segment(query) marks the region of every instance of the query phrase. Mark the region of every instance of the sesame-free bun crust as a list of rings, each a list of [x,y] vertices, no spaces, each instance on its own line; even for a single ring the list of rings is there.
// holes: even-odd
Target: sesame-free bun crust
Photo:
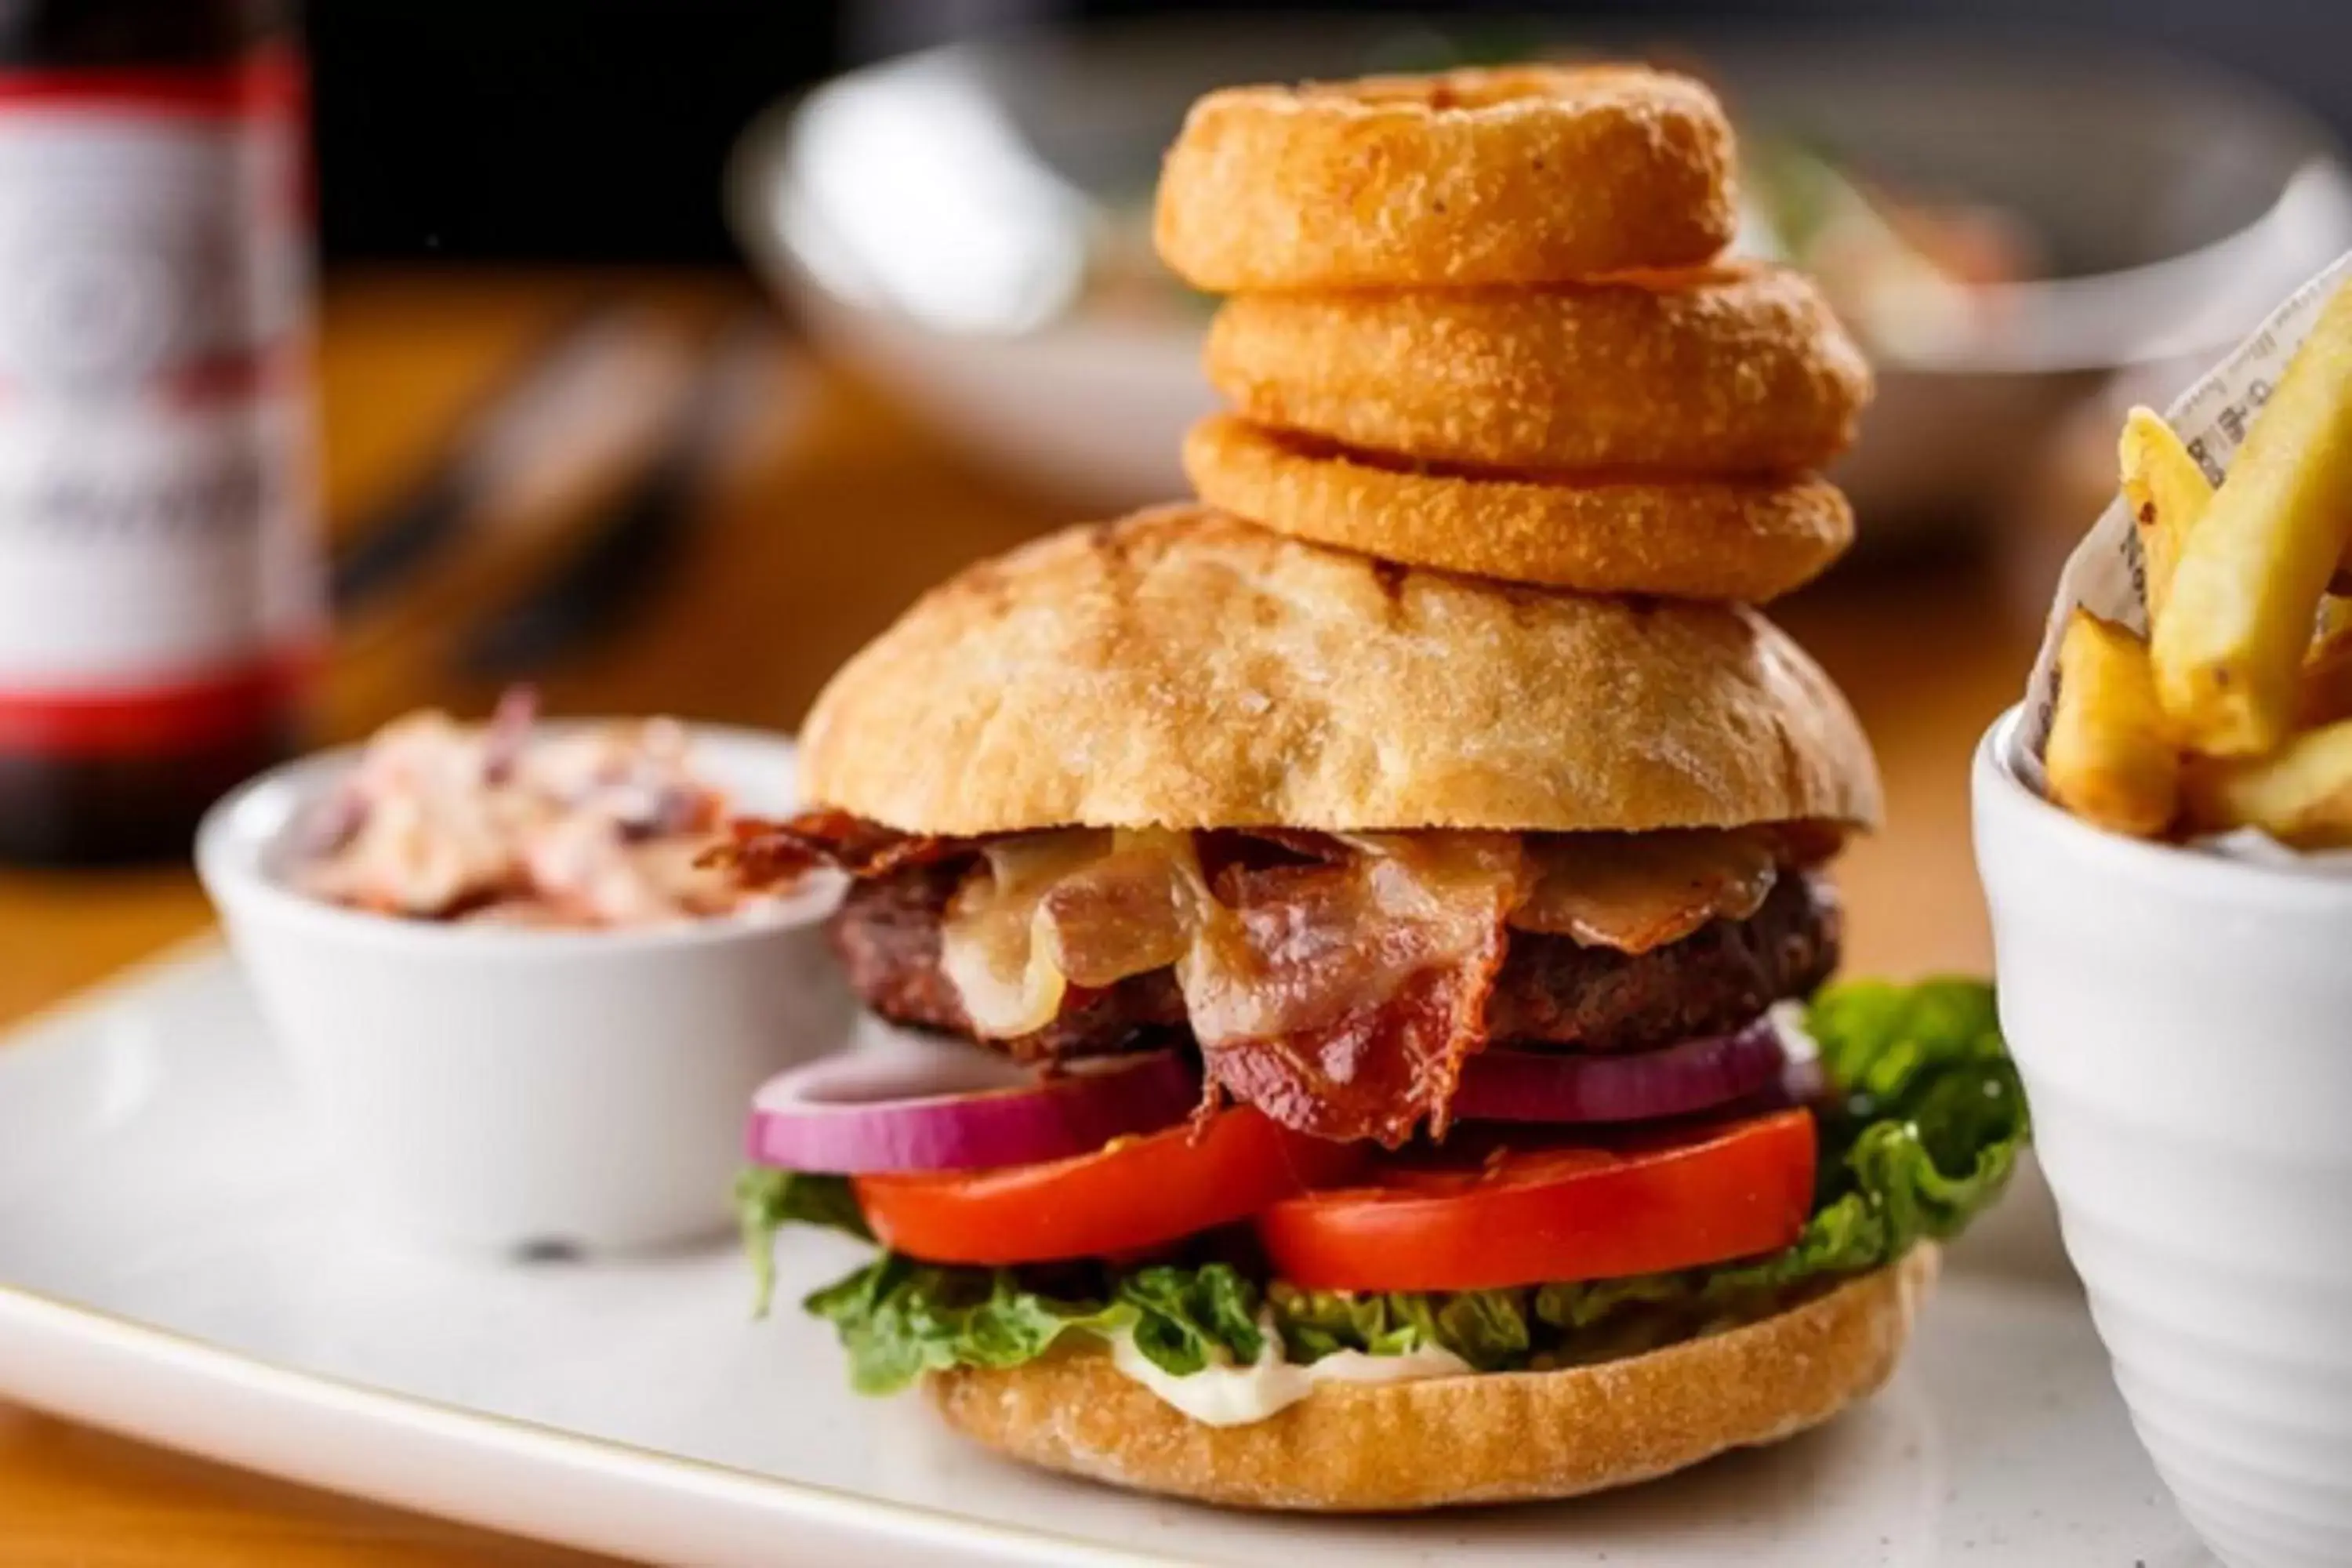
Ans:
[[[1880,1387],[1891,1374],[1936,1268],[1935,1248],[1922,1244],[1904,1259],[1768,1320],[1632,1358],[1555,1372],[1479,1375],[1384,1385],[1322,1384],[1305,1400],[1260,1423],[1223,1428],[1197,1423],[1116,1371],[1102,1352],[1066,1353],[1010,1370],[959,1370],[931,1377],[928,1392],[950,1425],[989,1447],[1031,1464],[1128,1488],[1243,1508],[1329,1511],[1391,1511],[1571,1497],[1659,1477],[1737,1447],[1772,1443],[1820,1424]]]
[[[1286,538],[1198,506],[1181,505],[1059,532],[970,569],[931,592],[839,671],[808,715],[800,747],[803,797],[911,833],[960,837],[1074,825],[1192,828],[1284,826],[1336,831],[1456,827],[1519,831],[1626,830],[1813,819],[1869,826],[1880,812],[1877,781],[1865,740],[1846,704],[1811,659],[1755,612],[1738,605],[1591,598],[1415,569]]]

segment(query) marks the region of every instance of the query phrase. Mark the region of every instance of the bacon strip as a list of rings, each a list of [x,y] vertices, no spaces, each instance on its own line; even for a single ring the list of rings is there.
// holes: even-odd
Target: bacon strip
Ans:
[[[1204,1059],[1218,1085],[1288,1127],[1336,1141],[1374,1140],[1391,1149],[1404,1143],[1425,1117],[1434,1135],[1444,1135],[1463,1061],[1485,1042],[1484,1015],[1507,945],[1498,921],[1488,937],[1455,963],[1416,971],[1394,994],[1348,1012],[1328,1025],[1203,1045]]]
[[[756,890],[798,880],[818,867],[830,867],[861,879],[877,878],[904,868],[929,864],[975,850],[976,840],[906,834],[841,810],[824,808],[803,812],[785,821],[751,817],[738,818],[729,825],[730,842],[713,851],[706,862],[730,868],[746,889]]]
[[[979,839],[906,835],[840,811],[814,810],[783,822],[738,822],[725,856],[740,879],[760,887],[827,865],[865,879],[963,856],[972,859],[942,926],[942,953],[967,1015],[984,1036],[1016,1037],[1130,975],[1172,970],[1210,1082],[1289,1126],[1321,1137],[1402,1144],[1423,1123],[1443,1133],[1463,1061],[1486,1042],[1486,1011],[1515,928],[1637,953],[1684,937],[1713,920],[1752,915],[1781,868],[1833,848],[1835,832],[1790,827],[1629,834],[1530,835],[1438,831],[1343,836],[1276,827],[1207,833],[1065,829]]]
[[[1508,944],[1504,921],[1526,891],[1522,856],[1516,836],[1431,833],[1364,842],[1346,864],[1270,867],[1223,879],[1210,916],[1176,971],[1209,1072],[1230,1092],[1295,1129],[1338,1140],[1373,1139],[1394,1148],[1424,1120],[1442,1133],[1463,1060],[1485,1042],[1485,1009]]]

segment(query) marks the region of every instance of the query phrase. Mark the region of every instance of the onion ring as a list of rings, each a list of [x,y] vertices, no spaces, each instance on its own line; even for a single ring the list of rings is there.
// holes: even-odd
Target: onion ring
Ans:
[[[1873,383],[1865,361],[1809,279],[1786,268],[1744,266],[1565,288],[1454,291],[1384,290],[1245,295],[1228,300],[1214,319],[1203,360],[1209,380],[1246,418],[1361,448],[1449,462],[1535,468],[1617,468],[1710,474],[1780,474],[1822,466],[1848,444]]]
[[[1211,93],[1195,103],[1168,155],[1160,183],[1155,233],[1160,258],[1192,285],[1213,291],[1351,287],[1554,283],[1636,268],[1691,267],[1717,256],[1736,228],[1733,132],[1714,95],[1694,79],[1636,67],[1527,66],[1337,83],[1236,88]]]
[[[1183,452],[1186,471],[1202,501],[1280,533],[1405,563],[1595,594],[1644,594],[1680,598],[1760,603],[1802,584],[1831,564],[1852,540],[1853,516],[1841,491],[1822,479],[1671,479],[1475,471],[1379,457],[1255,426],[1230,416],[1212,416],[1189,432]]]

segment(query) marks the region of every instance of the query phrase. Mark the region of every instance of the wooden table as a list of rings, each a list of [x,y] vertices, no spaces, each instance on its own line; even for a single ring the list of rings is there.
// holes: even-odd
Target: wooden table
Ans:
[[[557,711],[659,711],[778,727],[793,723],[828,671],[921,589],[961,563],[1078,515],[1069,503],[1022,490],[964,459],[849,378],[807,369],[780,340],[772,417],[749,423],[677,576],[636,624],[554,671],[542,686]],[[1976,734],[2017,691],[2035,633],[2021,595],[2006,594],[1987,559],[1852,568],[1779,613],[1843,684],[1874,739],[1888,784],[1890,824],[1842,863],[1851,911],[1848,973],[1984,972],[1990,953],[1968,842],[1966,765]],[[542,1563],[587,1560],[243,1474],[0,1405],[0,1559],[12,1565]],[[721,277],[442,274],[338,278],[328,289],[320,351],[330,514],[347,518],[411,479],[497,375],[587,299],[618,294],[693,331],[752,303],[748,284]],[[0,1026],[52,1002],[207,922],[207,910],[186,870],[106,876],[0,874]],[[324,709],[329,739],[352,738],[419,700],[480,706],[493,694],[447,673],[450,626],[500,591],[500,570],[459,561],[344,628]],[[782,395],[796,370],[806,396]]]

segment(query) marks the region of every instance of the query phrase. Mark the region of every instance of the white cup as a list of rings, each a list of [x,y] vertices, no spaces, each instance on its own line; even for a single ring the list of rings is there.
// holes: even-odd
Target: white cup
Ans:
[[[2028,1090],[2040,1159],[2057,1199],[2064,1237],[2137,1430],[2190,1524],[2231,1568],[2338,1568],[2352,1563],[2352,879],[2289,866],[2254,865],[2111,835],[2075,819],[2024,786],[2007,762],[2014,709],[1980,742],[1972,771],[1976,851],[1993,920],[2001,1022]]]
[[[841,1046],[855,1009],[824,944],[820,922],[835,899],[830,886],[759,913],[636,930],[558,931],[411,921],[335,907],[293,890],[283,879],[289,827],[357,760],[348,750],[303,760],[253,781],[216,806],[198,833],[198,869],[306,1101],[329,1167],[364,1217],[415,1238],[468,1251],[641,1249],[714,1236],[725,1227],[752,1092],[772,1072]],[[741,731],[696,730],[697,767],[746,812],[787,810],[793,774],[790,742]]]

